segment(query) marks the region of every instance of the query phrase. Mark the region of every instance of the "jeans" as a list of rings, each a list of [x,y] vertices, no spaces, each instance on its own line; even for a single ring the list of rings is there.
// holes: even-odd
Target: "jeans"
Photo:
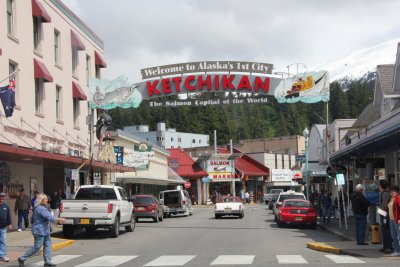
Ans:
[[[22,229],[22,219],[24,219],[24,223],[26,229],[27,228],[29,227],[29,220],[28,216],[29,214],[29,210],[18,210],[18,229]]]
[[[367,215],[359,214],[354,214],[355,219],[356,221],[355,225],[356,231],[356,236],[357,244],[360,244],[365,242],[365,234],[367,222]]]
[[[42,236],[34,235],[34,246],[30,247],[25,253],[24,255],[19,258],[23,261],[26,261],[26,259],[32,256],[39,251],[42,245],[44,246],[43,253],[44,263],[46,264],[51,263],[52,253],[52,241],[50,237],[50,235],[44,236]]]
[[[390,224],[390,223],[389,219],[384,217],[385,216],[380,215],[380,221],[382,237],[383,248],[389,249],[393,249],[393,243],[391,235]]]
[[[6,257],[6,241],[7,227],[3,227],[5,228],[0,228],[0,258],[2,258]]]
[[[323,210],[323,219],[324,223],[327,217],[327,223],[331,222],[330,221],[331,213],[331,207],[324,207]]]
[[[390,231],[393,242],[393,248],[396,253],[400,253],[400,225],[396,224],[394,220],[390,220],[389,225],[390,223]]]

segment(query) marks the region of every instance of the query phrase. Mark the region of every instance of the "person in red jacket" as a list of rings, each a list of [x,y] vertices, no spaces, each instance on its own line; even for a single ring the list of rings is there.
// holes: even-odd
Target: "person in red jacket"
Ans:
[[[400,256],[400,203],[399,186],[391,186],[390,191],[391,197],[388,203],[389,218],[390,220],[389,225],[390,223],[390,230],[393,242],[393,246],[394,252],[389,256]]]

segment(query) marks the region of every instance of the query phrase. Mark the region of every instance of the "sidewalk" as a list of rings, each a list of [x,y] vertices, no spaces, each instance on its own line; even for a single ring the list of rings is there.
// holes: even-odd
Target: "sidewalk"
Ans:
[[[33,247],[34,239],[30,230],[26,231],[19,232],[15,231],[7,233],[7,255],[10,259],[10,261],[16,261],[18,257],[22,255],[31,245]],[[52,236],[52,250],[55,251],[65,247],[71,246],[74,242],[73,240],[69,240],[60,238],[57,237],[62,235],[62,227],[55,227]]]
[[[307,245],[308,248],[315,250],[332,253],[339,254],[343,254],[356,256],[378,258],[382,257],[386,257],[388,255],[378,251],[382,248],[382,244],[374,244],[370,242],[371,238],[371,233],[369,230],[369,225],[367,226],[366,237],[366,241],[368,245],[361,246],[356,244],[355,222],[353,217],[349,217],[347,222],[348,224],[348,229],[347,231],[343,222],[342,224],[342,228],[339,227],[339,222],[338,218],[334,219],[332,217],[329,224],[322,223],[322,219],[318,219],[318,224],[320,228],[335,235],[341,239],[341,241],[331,242],[309,242]]]

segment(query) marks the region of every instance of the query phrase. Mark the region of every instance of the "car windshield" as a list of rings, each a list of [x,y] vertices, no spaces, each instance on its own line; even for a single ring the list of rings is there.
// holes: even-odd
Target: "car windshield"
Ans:
[[[133,204],[153,204],[153,199],[150,197],[134,197],[133,200]]]
[[[270,192],[270,194],[277,194],[282,192],[282,190],[280,189],[272,189]]]
[[[239,197],[235,197],[229,196],[231,197],[222,197],[217,199],[216,201],[217,203],[230,202],[238,202],[240,203],[241,201]]]
[[[76,200],[115,200],[118,198],[117,197],[113,188],[80,188],[75,197]]]
[[[279,202],[282,202],[287,199],[300,199],[304,200],[304,196],[302,195],[298,195],[292,194],[294,195],[281,195],[279,198]]]
[[[306,201],[293,201],[289,200],[291,201],[285,201],[284,206],[287,207],[303,207],[307,208],[312,206],[311,205],[310,202]]]

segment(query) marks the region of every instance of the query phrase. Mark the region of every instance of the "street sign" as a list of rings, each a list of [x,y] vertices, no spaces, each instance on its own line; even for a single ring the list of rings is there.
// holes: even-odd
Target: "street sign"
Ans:
[[[340,185],[344,185],[345,183],[345,179],[343,174],[336,174],[337,183],[340,187]]]
[[[299,162],[303,162],[301,163],[305,162],[305,155],[296,155],[296,161]]]
[[[185,182],[184,185],[185,188],[187,189],[191,187],[191,183],[189,182]]]

